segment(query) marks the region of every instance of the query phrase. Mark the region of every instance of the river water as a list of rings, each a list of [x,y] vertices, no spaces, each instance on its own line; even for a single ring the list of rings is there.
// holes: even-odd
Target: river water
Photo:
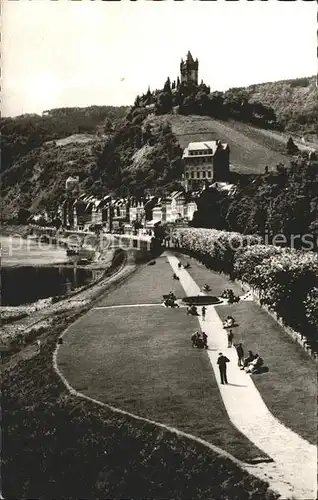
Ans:
[[[66,262],[70,259],[66,255],[65,248],[37,241],[30,238],[26,239],[16,236],[17,237],[9,236],[0,236],[1,252],[1,266],[14,266],[18,265],[31,266],[60,263]]]
[[[59,247],[38,242],[30,239],[24,241],[22,238],[0,237],[1,247],[1,306],[17,306],[34,302],[40,299],[55,296],[59,296],[69,292],[92,281],[95,277],[95,272],[89,269],[80,268],[64,265],[71,259],[66,254],[65,248]]]

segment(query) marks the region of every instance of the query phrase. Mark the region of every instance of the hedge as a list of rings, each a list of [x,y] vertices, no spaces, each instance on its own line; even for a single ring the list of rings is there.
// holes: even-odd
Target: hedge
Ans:
[[[233,279],[239,279],[249,284],[253,289],[258,291],[261,299],[261,303],[266,305],[280,317],[285,324],[314,340],[318,340],[317,330],[318,322],[318,255],[312,252],[308,252],[286,248],[260,244],[260,239],[254,236],[212,229],[192,228],[179,228],[174,231],[173,238],[175,245],[195,255],[208,267],[216,271],[226,273]]]

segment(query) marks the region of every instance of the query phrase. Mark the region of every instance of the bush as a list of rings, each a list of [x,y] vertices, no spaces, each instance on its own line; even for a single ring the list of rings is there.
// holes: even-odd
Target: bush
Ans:
[[[234,232],[220,231],[212,229],[194,228],[185,228],[176,230],[173,236],[177,245],[186,250],[196,254],[206,266],[219,272],[224,272],[232,276],[234,268],[234,257],[237,252],[248,245],[255,245],[259,243],[259,238],[248,235],[243,235]]]
[[[218,272],[222,271],[230,275],[232,279],[237,278],[246,282],[255,289],[259,291],[261,303],[266,305],[278,315],[285,323],[301,333],[314,331],[317,337],[318,315],[318,255],[314,253],[272,246],[261,245],[256,237],[208,229],[185,228],[175,230],[173,237],[176,245],[194,254],[208,267]]]

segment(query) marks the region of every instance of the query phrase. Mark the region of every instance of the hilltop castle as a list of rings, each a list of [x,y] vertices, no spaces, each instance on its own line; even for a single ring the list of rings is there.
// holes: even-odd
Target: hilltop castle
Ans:
[[[192,56],[190,51],[188,51],[185,61],[181,60],[180,66],[181,82],[190,82],[196,85],[198,85],[198,68],[199,64],[198,59],[194,60]]]

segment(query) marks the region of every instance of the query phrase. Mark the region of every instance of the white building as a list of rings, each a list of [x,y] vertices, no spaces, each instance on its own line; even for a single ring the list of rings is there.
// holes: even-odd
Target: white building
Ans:
[[[190,189],[191,190],[202,189],[205,185],[215,181],[227,181],[229,173],[229,156],[230,152],[229,145],[218,140],[217,141],[195,142],[189,143],[188,147],[184,149],[183,155],[184,169],[184,182],[186,190]]]
[[[66,181],[65,183],[65,187],[66,191],[69,191],[78,190],[79,184],[79,177],[77,176],[71,177],[73,176],[69,176]]]

